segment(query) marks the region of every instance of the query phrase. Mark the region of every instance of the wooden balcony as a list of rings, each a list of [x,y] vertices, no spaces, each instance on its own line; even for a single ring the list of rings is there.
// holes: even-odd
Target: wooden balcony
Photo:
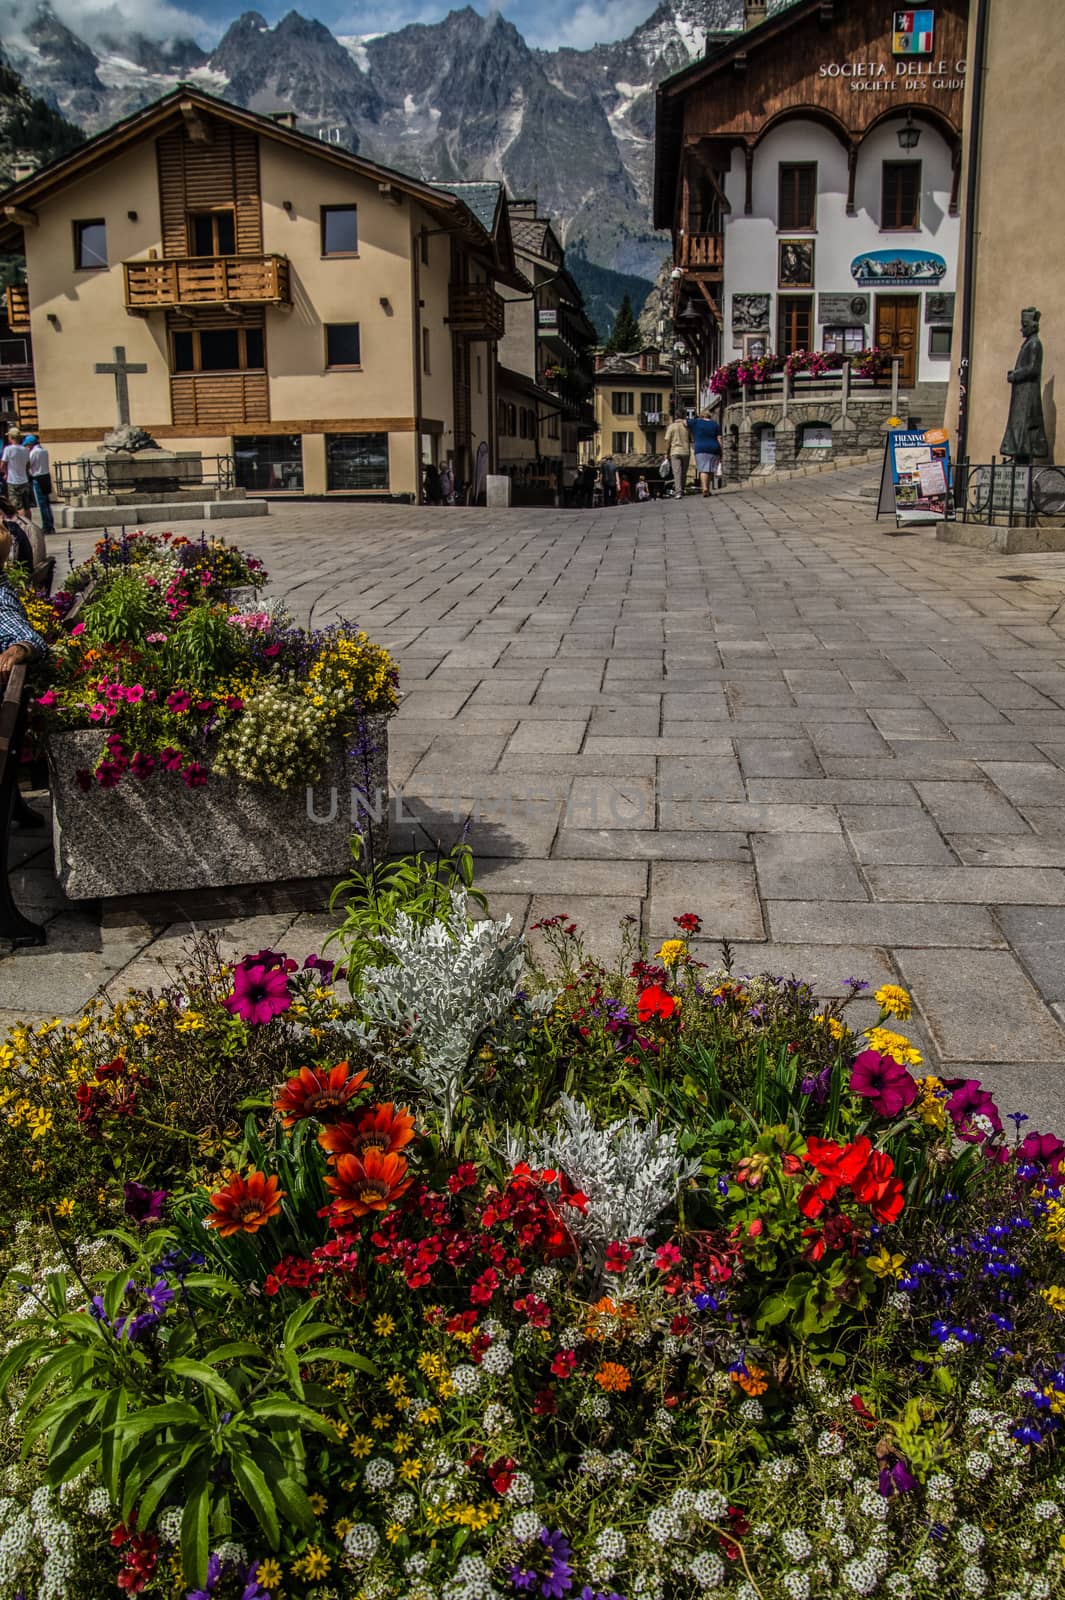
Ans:
[[[265,372],[173,374],[170,379],[172,421],[174,425],[198,430],[215,429],[222,434],[252,423],[264,423],[270,420],[268,379]]]
[[[30,314],[28,288],[24,285],[8,285],[5,294],[7,323],[12,332],[28,332],[30,328]]]
[[[36,431],[39,427],[38,409],[36,392],[34,388],[21,388],[14,391],[13,399],[16,417],[19,427],[24,431]]]
[[[277,255],[168,258],[128,261],[123,263],[126,309],[131,313],[144,314],[152,310],[183,306],[196,307],[233,304],[287,304],[290,298],[288,258]]]
[[[723,267],[723,235],[719,233],[687,233],[680,239],[680,256],[679,265],[687,271],[721,271]]]
[[[449,323],[452,333],[465,338],[477,340],[495,340],[503,337],[505,330],[505,301],[489,284],[453,284],[449,285]]]

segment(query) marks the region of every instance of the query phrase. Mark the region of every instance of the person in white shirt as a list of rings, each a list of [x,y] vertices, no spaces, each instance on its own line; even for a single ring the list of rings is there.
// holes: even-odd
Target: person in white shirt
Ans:
[[[42,528],[46,535],[55,532],[51,503],[52,488],[49,453],[36,435],[28,434],[22,442],[29,449],[28,474],[34,500],[40,513]]]
[[[21,435],[17,429],[10,432],[0,460],[7,486],[8,496],[17,508],[28,510],[33,502],[28,473],[29,451],[21,440]]]

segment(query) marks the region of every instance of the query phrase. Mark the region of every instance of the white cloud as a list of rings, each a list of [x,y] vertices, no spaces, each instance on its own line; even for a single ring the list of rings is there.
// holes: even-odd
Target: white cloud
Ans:
[[[224,27],[167,0],[50,0],[51,7],[58,19],[76,35],[90,43],[103,35],[119,41],[135,32],[157,40],[175,37],[193,37],[206,46],[219,36]],[[33,22],[39,0],[12,0],[6,11],[2,32],[6,38],[33,40]]]
[[[513,19],[530,44],[547,50],[567,46],[581,50],[627,37],[654,9],[653,0],[590,0],[583,0],[575,8],[567,3],[541,5],[531,8],[523,26],[517,16]]]

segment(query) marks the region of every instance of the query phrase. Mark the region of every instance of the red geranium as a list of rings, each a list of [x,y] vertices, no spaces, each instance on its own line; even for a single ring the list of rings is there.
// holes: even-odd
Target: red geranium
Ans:
[[[637,1003],[637,1015],[640,1022],[645,1023],[657,1017],[667,1021],[677,1009],[677,1000],[658,984],[652,984],[640,992]]]

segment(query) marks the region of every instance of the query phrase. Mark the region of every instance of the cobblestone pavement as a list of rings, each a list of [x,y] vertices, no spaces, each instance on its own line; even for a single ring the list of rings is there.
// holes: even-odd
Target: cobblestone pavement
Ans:
[[[273,506],[269,522],[231,523],[224,532],[258,551],[301,622],[353,616],[398,654],[406,696],[391,731],[391,779],[405,793],[396,846],[458,838],[468,809],[477,807],[468,831],[493,908],[526,922],[565,910],[604,953],[617,947],[619,918],[637,915],[651,938],[671,933],[674,913],[698,911],[709,939],[729,938],[740,969],[799,973],[834,994],[850,974],[911,987],[918,1009],[910,1030],[937,1070],[981,1077],[1041,1123],[1065,1110],[1065,557],[998,557],[936,544],[929,528],[894,537],[872,517],[870,468],[722,495],[596,512],[440,510],[340,505]],[[318,947],[327,929],[323,885],[166,899],[72,908],[57,890],[39,835],[17,839],[16,894],[28,911],[49,917],[49,946],[0,959],[0,1018],[72,1012],[102,984],[114,994],[171,966],[190,923],[220,927],[233,950],[280,943],[297,955]]]

